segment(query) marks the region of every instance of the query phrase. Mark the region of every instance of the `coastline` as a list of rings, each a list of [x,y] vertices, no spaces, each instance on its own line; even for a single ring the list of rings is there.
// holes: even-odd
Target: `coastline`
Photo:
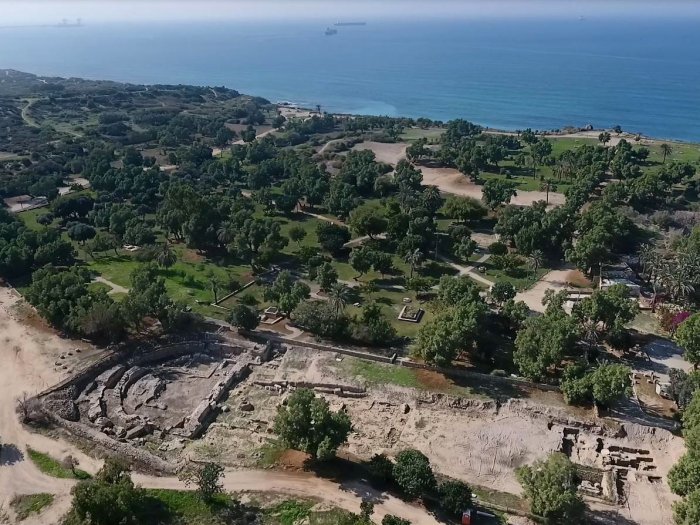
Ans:
[[[593,139],[597,140],[599,134],[605,131],[614,133],[611,142],[612,146],[621,139],[642,144],[650,144],[664,142],[688,145],[700,144],[700,137],[696,140],[687,140],[647,135],[646,133],[623,130],[620,134],[615,134],[611,128],[600,128],[588,126],[575,126],[571,125],[560,129],[534,130],[538,135],[559,139],[572,138]],[[283,100],[271,102],[280,109],[286,109],[296,112],[305,117],[316,113],[316,109],[290,101]],[[473,122],[483,127],[485,133],[517,136],[521,131],[529,127],[526,125],[516,129],[507,129],[484,126],[477,122]],[[328,111],[327,113],[335,116],[348,118],[373,116],[378,117],[384,117],[388,115],[371,115]],[[389,118],[417,120],[415,117],[392,116]],[[464,118],[469,121],[471,119],[463,117],[454,117],[454,119]]]

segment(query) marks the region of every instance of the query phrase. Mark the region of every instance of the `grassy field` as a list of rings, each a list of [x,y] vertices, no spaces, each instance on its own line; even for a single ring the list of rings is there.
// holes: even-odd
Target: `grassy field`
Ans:
[[[479,264],[479,266],[484,266],[486,269],[484,276],[490,280],[497,282],[510,282],[519,292],[529,288],[550,271],[550,268],[540,267],[535,274],[529,269],[525,267],[518,268],[514,274],[508,274],[504,271],[496,268],[488,261]]]
[[[184,491],[157,489],[147,489],[146,494],[146,514],[144,523],[152,523],[156,525],[162,525],[174,523],[181,525],[221,525],[229,522],[222,516],[230,511],[234,514],[241,512],[237,503],[229,494],[221,494],[215,495],[212,501],[207,503],[194,491]]]
[[[390,384],[402,387],[413,388],[426,391],[441,392],[462,397],[482,397],[469,387],[459,385],[449,378],[438,372],[408,368],[396,365],[385,364],[357,359],[350,357],[345,357],[339,366],[344,373],[364,379],[370,385],[383,385]]]
[[[28,448],[27,451],[29,458],[37,467],[42,473],[52,477],[68,479],[88,479],[92,476],[86,472],[79,469],[72,470],[67,468],[64,468],[59,461],[44,453]]]
[[[13,498],[10,504],[14,511],[18,521],[22,521],[26,519],[32,514],[37,514],[41,513],[43,509],[51,505],[54,500],[54,495],[46,493],[37,493],[39,494],[20,495]]]
[[[444,132],[444,128],[431,128],[427,129],[417,128],[408,128],[400,135],[400,139],[404,141],[412,142],[422,138],[426,138],[429,142],[434,139],[438,139]]]

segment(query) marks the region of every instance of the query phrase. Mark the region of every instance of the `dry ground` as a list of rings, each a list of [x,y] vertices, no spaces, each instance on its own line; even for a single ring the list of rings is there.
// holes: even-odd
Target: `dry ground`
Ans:
[[[429,185],[436,185],[442,192],[474,198],[480,200],[482,196],[481,186],[473,183],[459,171],[453,168],[441,168],[421,166],[419,168],[423,174],[423,183]],[[546,192],[538,191],[526,191],[518,190],[517,195],[511,199],[511,204],[523,206],[529,206],[538,201],[542,200],[546,200]],[[565,197],[562,193],[549,192],[549,205],[561,205],[565,203]]]
[[[270,460],[271,427],[278,407],[288,394],[288,390],[270,385],[291,381],[342,387],[367,387],[367,395],[359,399],[324,393],[334,409],[347,409],[355,428],[343,452],[364,459],[382,451],[391,456],[406,448],[418,448],[427,455],[438,472],[496,490],[519,494],[521,489],[514,472],[517,467],[545,457],[550,453],[561,449],[564,434],[572,427],[578,430],[571,456],[574,462],[600,469],[605,468],[605,451],[610,447],[626,447],[648,451],[651,462],[630,471],[625,489],[633,506],[615,509],[636,523],[652,525],[671,521],[671,504],[674,499],[664,480],[668,470],[684,451],[683,440],[664,430],[624,423],[625,434],[616,434],[620,427],[616,423],[592,419],[580,420],[557,403],[549,404],[547,395],[537,399],[512,399],[500,405],[493,401],[460,398],[392,385],[387,382],[369,385],[360,377],[354,377],[340,357],[307,349],[291,348],[283,358],[258,368],[245,385],[237,390],[228,402],[229,411],[221,416],[201,441],[192,444],[185,450],[189,457],[222,461],[230,465],[250,467]]]
[[[405,157],[405,152],[407,147],[407,143],[383,143],[371,141],[363,142],[353,147],[353,150],[370,150],[374,152],[377,161],[393,165],[394,166]]]

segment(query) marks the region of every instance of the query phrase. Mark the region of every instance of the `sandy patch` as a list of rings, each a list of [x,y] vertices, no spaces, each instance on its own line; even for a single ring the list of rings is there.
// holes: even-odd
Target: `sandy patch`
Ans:
[[[545,293],[548,289],[559,290],[566,289],[571,287],[568,281],[570,270],[554,270],[548,273],[533,286],[529,289],[516,295],[515,300],[525,302],[532,311],[543,313],[545,311],[545,307],[542,303]]]
[[[457,170],[453,168],[445,168],[425,167],[421,166],[420,169],[423,174],[423,183],[427,185],[433,185],[438,187],[442,192],[469,197],[472,197],[480,200],[482,196],[482,191],[481,186],[475,184]],[[518,190],[517,195],[511,200],[511,204],[522,206],[529,206],[538,201],[546,200],[547,196],[546,192],[538,191],[526,191]],[[562,193],[549,192],[549,201],[550,205],[561,205],[565,203],[565,197]]]
[[[403,143],[384,143],[369,141],[358,144],[353,147],[353,150],[370,150],[374,152],[377,161],[393,165],[395,166],[399,161],[405,157],[405,152],[408,144]]]

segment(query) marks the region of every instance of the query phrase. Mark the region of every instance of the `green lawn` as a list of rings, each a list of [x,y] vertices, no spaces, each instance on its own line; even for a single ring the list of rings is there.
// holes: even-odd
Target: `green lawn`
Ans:
[[[488,259],[487,261],[479,264],[479,266],[483,266],[487,269],[484,275],[486,278],[495,282],[502,282],[500,281],[510,282],[519,292],[527,289],[534,285],[540,279],[551,269],[542,267],[533,275],[532,271],[524,266],[517,269],[515,274],[508,274],[502,270],[495,268]]]
[[[433,139],[437,140],[445,131],[443,128],[431,128],[427,129],[417,128],[406,128],[400,136],[400,140],[412,142],[421,138],[427,138],[429,142]]]
[[[10,504],[14,511],[18,521],[22,521],[26,519],[32,514],[39,514],[46,507],[52,504],[54,500],[54,495],[47,493],[37,493],[39,494],[20,495],[13,498]]]
[[[467,386],[456,385],[452,380],[440,373],[431,371],[424,371],[400,366],[363,360],[351,357],[345,357],[339,366],[341,371],[354,377],[362,377],[369,385],[376,386],[390,384],[402,387],[413,388],[426,391],[441,392],[462,397],[482,397]]]
[[[47,207],[24,211],[16,215],[20,219],[21,219],[28,228],[37,231],[42,231],[45,227],[37,222],[37,220],[39,217],[49,213],[49,208]]]
[[[77,479],[87,479],[91,477],[90,474],[79,469],[72,470],[63,467],[59,461],[47,454],[28,448],[27,451],[29,458],[37,467],[41,472],[49,476],[58,478]]]
[[[157,489],[146,489],[146,496],[144,523],[151,523],[155,525],[175,524],[182,525],[222,525],[229,522],[223,517],[229,513],[235,515],[243,512],[233,498],[227,494],[216,494],[210,502],[206,502],[194,491],[184,491]]]

